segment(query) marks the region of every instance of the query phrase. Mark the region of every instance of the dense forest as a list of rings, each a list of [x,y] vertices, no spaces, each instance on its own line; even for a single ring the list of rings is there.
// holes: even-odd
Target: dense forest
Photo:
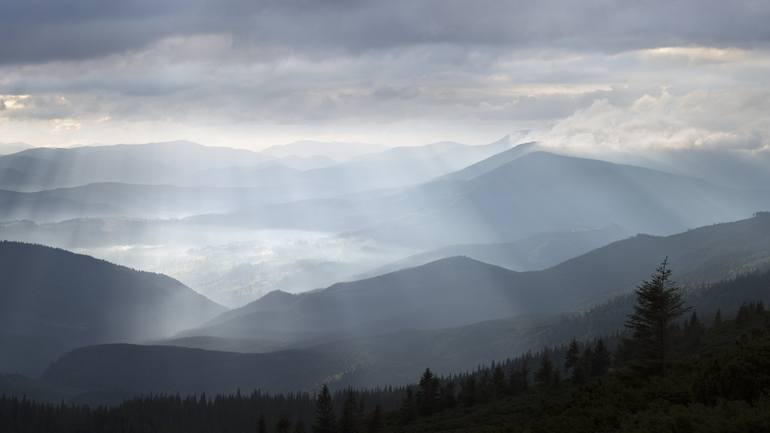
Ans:
[[[156,395],[133,399],[112,407],[90,407],[85,405],[39,403],[21,398],[0,398],[0,431],[12,433],[58,432],[63,433],[287,432],[348,433],[356,432],[407,431],[642,432],[654,431],[689,432],[713,431],[758,432],[770,429],[770,314],[761,302],[745,302],[736,310],[719,310],[705,319],[689,306],[682,290],[670,281],[670,272],[665,263],[637,289],[634,310],[627,318],[625,333],[591,341],[572,341],[569,345],[549,348],[458,375],[438,377],[427,368],[416,384],[406,387],[365,390],[330,390],[324,385],[316,395],[306,393],[275,395],[260,393],[208,396]],[[743,277],[724,284],[765,286],[763,278]]]

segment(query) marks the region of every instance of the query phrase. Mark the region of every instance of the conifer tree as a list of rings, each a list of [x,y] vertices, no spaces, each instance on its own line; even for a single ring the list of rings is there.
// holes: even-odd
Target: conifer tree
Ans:
[[[442,408],[453,409],[456,405],[455,384],[452,380],[448,381],[441,387],[439,399],[439,404]]]
[[[562,381],[561,377],[561,373],[559,369],[554,369],[553,373],[551,377],[551,383],[550,385],[555,388],[560,386]]]
[[[579,346],[577,341],[573,338],[569,345],[567,352],[566,352],[564,368],[567,370],[573,369],[577,367],[580,360],[580,351]]]
[[[586,383],[587,376],[586,367],[586,363],[584,359],[580,358],[578,364],[573,368],[570,380],[574,384],[578,385]]]
[[[632,332],[628,342],[633,354],[633,367],[646,373],[659,374],[665,373],[668,362],[672,327],[680,316],[689,310],[684,305],[681,289],[671,281],[671,271],[668,265],[667,257],[657,268],[651,279],[643,282],[635,291],[637,299],[634,311],[627,320],[626,327]]]
[[[499,364],[494,367],[492,380],[494,388],[494,397],[497,398],[505,393],[506,389],[505,376],[505,372],[502,366]]]
[[[336,429],[336,419],[331,395],[327,385],[324,384],[316,399],[316,416],[313,428],[313,433],[335,433]]]
[[[406,393],[402,401],[400,411],[400,420],[401,424],[407,424],[415,419],[417,415],[417,410],[413,393],[411,388],[407,388]]]
[[[356,406],[355,397],[352,390],[348,390],[345,395],[342,412],[340,418],[339,433],[356,433]]]
[[[539,368],[535,374],[535,381],[538,385],[543,386],[551,386],[554,378],[554,368],[553,364],[550,359],[548,351],[544,351],[542,357],[541,364]]]
[[[463,381],[460,392],[460,400],[465,407],[473,406],[476,402],[476,380],[474,376],[469,376]]]
[[[375,406],[374,410],[371,415],[367,424],[367,429],[368,433],[379,433],[382,429],[383,425],[382,412],[381,407],[379,404]]]
[[[596,377],[606,374],[609,369],[611,362],[611,355],[609,351],[606,347],[602,339],[599,339],[594,347],[592,356],[590,360],[590,372],[591,376]]]
[[[488,369],[482,369],[480,376],[478,380],[477,389],[477,397],[480,403],[485,403],[489,401],[493,398],[494,391],[494,387],[490,373]]]
[[[288,417],[284,416],[281,416],[278,421],[276,425],[276,429],[277,433],[289,433],[291,428],[291,422]]]
[[[509,388],[511,393],[515,395],[523,392],[527,390],[528,386],[528,380],[529,372],[526,359],[521,363],[520,367],[513,370],[510,375],[510,383]]]
[[[437,407],[440,383],[437,377],[436,378],[428,367],[424,372],[420,380],[417,395],[417,405],[419,413],[422,416],[430,415],[436,411]]]

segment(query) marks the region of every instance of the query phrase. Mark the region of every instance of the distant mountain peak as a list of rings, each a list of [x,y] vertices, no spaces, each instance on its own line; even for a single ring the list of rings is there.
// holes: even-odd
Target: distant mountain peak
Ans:
[[[267,155],[275,158],[294,157],[312,157],[323,156],[338,161],[344,161],[368,154],[377,153],[387,150],[387,147],[379,144],[351,142],[331,142],[308,140],[301,140],[285,144],[271,146],[261,151],[262,155]]]
[[[508,149],[504,150],[476,163],[458,171],[446,175],[446,178],[457,180],[468,180],[494,170],[500,167],[532,153],[541,151],[541,148],[537,142],[525,142]],[[501,145],[496,142],[486,146],[492,146]]]

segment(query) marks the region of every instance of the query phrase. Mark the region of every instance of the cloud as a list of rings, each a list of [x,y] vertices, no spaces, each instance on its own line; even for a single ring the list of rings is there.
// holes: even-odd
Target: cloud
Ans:
[[[567,117],[538,138],[548,145],[569,150],[590,152],[699,149],[704,150],[761,150],[770,147],[770,108],[770,90],[759,93],[733,90],[722,92],[694,91],[675,95],[664,88],[658,95],[645,94],[627,105],[616,105],[604,99],[599,100]]]
[[[728,4],[711,0],[628,2],[600,0],[585,1],[425,0],[362,1],[258,0],[127,0],[121,3],[92,0],[0,1],[0,96],[0,134],[5,139],[43,144],[188,139],[212,144],[257,147],[305,138],[408,144],[447,139],[481,143],[518,129],[547,130],[563,120],[561,133],[575,141],[582,127],[577,120],[606,119],[631,130],[632,121],[602,110],[628,111],[635,102],[638,122],[658,125],[672,135],[664,142],[696,142],[696,134],[704,145],[752,146],[762,134],[766,111],[761,98],[769,84],[770,54],[768,50],[770,3],[743,1]],[[740,93],[743,106],[731,106],[728,96],[719,102],[733,110],[702,123],[697,117],[700,104],[692,102],[693,112],[668,106],[672,119],[643,114],[664,109],[655,106],[664,87],[678,101],[686,94],[694,101],[702,91],[710,95]],[[619,140],[596,125],[580,140]],[[67,119],[78,128],[58,128],[54,137],[49,134],[56,119]],[[743,122],[741,133],[729,128]],[[703,131],[720,132],[709,137]],[[24,95],[23,103],[12,102]]]
[[[236,46],[325,56],[329,53],[356,52],[431,44],[503,46],[520,49],[551,47],[612,52],[666,46],[687,46],[752,47],[766,44],[770,38],[770,3],[746,0],[731,2],[713,0],[652,1],[638,2],[595,0],[576,2],[565,0],[479,0],[472,2],[457,0],[346,0],[324,1],[299,0],[130,0],[111,2],[92,0],[9,0],[0,4],[0,63],[13,64],[87,59],[144,48],[155,42],[171,37],[218,33],[232,35]]]

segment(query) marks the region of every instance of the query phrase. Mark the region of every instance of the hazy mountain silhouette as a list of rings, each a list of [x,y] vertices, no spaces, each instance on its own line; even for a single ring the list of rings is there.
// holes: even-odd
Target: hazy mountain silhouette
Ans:
[[[520,305],[537,303],[530,293],[514,294],[509,288],[514,272],[466,258],[456,257],[442,260],[422,266],[351,283],[338,283],[324,290],[281,297],[280,302],[275,301],[275,293],[244,307],[225,314],[200,331],[190,331],[185,335],[208,335],[234,337],[261,337],[277,339],[294,338],[305,339],[316,336],[368,334],[398,330],[455,326],[495,317],[504,317],[521,311],[515,303],[520,298]],[[472,292],[477,295],[469,297]]]
[[[770,266],[770,213],[761,213],[751,219],[709,226],[666,237],[640,235],[613,243],[542,271],[516,272],[462,257],[444,259],[417,267],[358,281],[336,284],[326,289],[295,295],[282,294],[264,298],[241,308],[227,312],[202,328],[184,332],[185,336],[202,335],[235,338],[260,338],[303,341],[312,338],[326,338],[344,335],[370,335],[404,330],[449,327],[522,314],[551,313],[580,310],[632,289],[667,255],[677,270],[677,278],[684,281],[711,281]]]
[[[452,142],[441,142],[421,146],[399,147],[392,148],[379,153],[362,156],[338,165],[307,172],[305,179],[312,183],[339,183],[350,186],[348,192],[361,191],[378,188],[392,188],[416,184],[460,169],[490,157],[513,146],[507,136],[500,140],[486,145],[469,145]]]
[[[11,143],[0,143],[0,155],[7,155],[19,152],[34,147],[26,143],[18,142],[13,142]]]
[[[705,179],[712,183],[730,187],[750,189],[763,189],[770,183],[770,151],[766,148],[749,149],[719,148],[689,148],[685,149],[660,149],[642,154],[626,152],[610,152],[603,154],[603,158],[610,158],[616,160],[692,177]]]
[[[504,150],[489,157],[445,176],[442,180],[469,180],[494,170],[531,153],[542,150],[536,142],[527,142],[516,145],[515,147]]]
[[[267,161],[268,157],[255,152],[223,147],[209,147],[185,141],[129,145],[88,146],[69,148],[34,148],[0,158],[0,187],[13,190],[28,191],[81,185],[100,182],[116,182],[153,184],[172,183],[205,169],[255,165]]]
[[[744,218],[759,210],[770,208],[770,191],[737,190],[713,185],[703,181],[644,168],[553,154],[537,150],[535,144],[525,144],[496,155],[467,168],[416,186],[390,190],[381,190],[330,198],[263,206],[231,214],[196,217],[194,221],[210,224],[337,231],[350,235],[430,249],[459,244],[511,242],[542,233],[591,229],[616,225],[630,233],[668,234],[707,224]]]
[[[119,214],[119,209],[105,203],[93,203],[64,196],[49,195],[43,196],[37,193],[24,193],[0,190],[0,221],[19,220],[30,220],[42,222],[49,222],[87,216],[107,216]]]
[[[1,241],[0,249],[0,344],[3,348],[3,355],[0,359],[0,372],[37,372],[58,355],[77,346],[102,342],[141,341],[163,337],[212,317],[225,309],[194,291],[179,282],[163,275],[137,271],[86,256],[44,246]]]
[[[487,263],[518,271],[538,270],[550,267],[569,259],[628,236],[628,233],[616,226],[599,229],[543,233],[512,242],[487,244],[473,244],[453,245],[414,255],[361,274],[360,279],[421,265],[444,258],[455,256],[466,256]]]
[[[348,142],[327,142],[308,140],[304,140],[281,145],[274,145],[264,149],[261,153],[275,158],[296,157],[311,157],[322,156],[327,157],[339,162],[345,161],[368,154],[378,153],[387,150],[386,146],[376,144]]]
[[[543,232],[618,225],[629,231],[665,234],[712,223],[745,217],[757,210],[770,208],[770,191],[740,191],[715,186],[702,181],[638,167],[557,155],[538,151],[523,156],[455,186],[457,192],[442,203],[432,202],[429,206],[410,214],[395,216],[391,222],[377,224],[359,234],[387,240],[428,245],[444,245],[454,243],[486,243],[509,239],[513,240]],[[416,188],[406,193],[416,194]]]

